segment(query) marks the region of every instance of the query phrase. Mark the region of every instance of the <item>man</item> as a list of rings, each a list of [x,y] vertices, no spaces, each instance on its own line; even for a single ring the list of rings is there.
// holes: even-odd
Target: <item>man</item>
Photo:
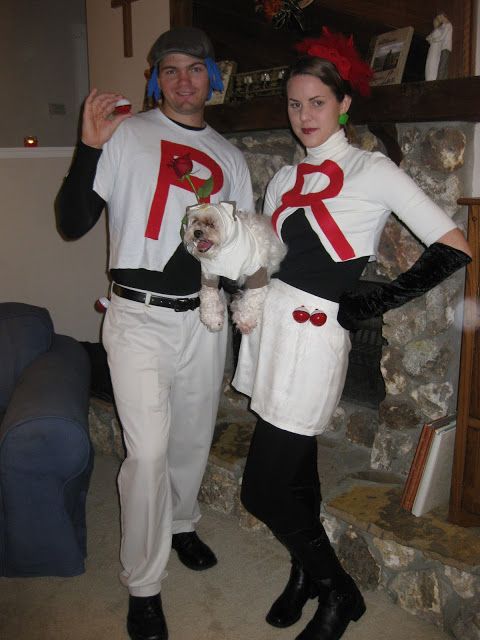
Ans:
[[[117,409],[123,426],[127,456],[121,467],[118,481],[121,505],[122,539],[121,545],[122,581],[129,589],[128,633],[133,640],[165,640],[168,636],[159,590],[172,545],[185,565],[194,570],[205,570],[217,563],[214,553],[195,534],[195,525],[200,518],[197,496],[208,457],[219,398],[225,358],[226,331],[209,332],[199,319],[200,264],[182,247],[180,231],[186,207],[201,199],[236,201],[239,209],[253,210],[253,198],[249,172],[241,152],[204,123],[204,105],[212,89],[221,87],[210,41],[202,31],[194,28],[177,28],[162,34],[150,50],[151,76],[148,86],[149,93],[159,99],[158,108],[133,116],[113,113],[120,94],[91,92],[85,102],[81,137],[72,166],[58,196],[59,228],[69,238],[79,238],[97,222],[104,205],[108,203],[112,292],[103,327],[103,340],[107,353]]]

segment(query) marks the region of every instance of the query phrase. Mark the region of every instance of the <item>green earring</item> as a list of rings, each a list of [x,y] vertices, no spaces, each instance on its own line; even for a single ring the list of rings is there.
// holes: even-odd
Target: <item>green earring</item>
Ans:
[[[349,116],[347,112],[340,114],[338,118],[338,123],[343,126],[346,125],[349,119]]]

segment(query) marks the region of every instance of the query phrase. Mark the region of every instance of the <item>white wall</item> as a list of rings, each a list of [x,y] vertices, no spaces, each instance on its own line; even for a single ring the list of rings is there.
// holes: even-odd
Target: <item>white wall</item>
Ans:
[[[81,239],[68,242],[61,238],[55,226],[54,201],[71,161],[76,135],[80,104],[88,91],[88,83],[83,83],[75,69],[81,62],[79,53],[72,64],[68,62],[69,52],[83,49],[66,8],[84,4],[84,0],[2,0],[2,17],[0,23],[0,73],[12,95],[21,90],[23,96],[0,102],[0,301],[19,301],[46,307],[50,312],[57,332],[70,335],[80,340],[98,342],[102,316],[94,310],[95,299],[108,293],[106,224],[104,214],[93,229]],[[124,58],[122,42],[122,10],[112,10],[110,0],[87,0],[89,61],[92,83],[103,89],[118,89],[130,96],[137,110],[142,104],[147,52],[154,39],[169,27],[169,3],[165,0],[145,0],[132,4],[134,58]],[[48,143],[47,128],[34,127],[34,111],[44,115],[46,101],[68,101],[76,101],[75,116],[64,129],[65,141]],[[38,135],[41,147],[35,149],[20,149],[24,135]],[[58,27],[63,19],[63,32],[52,35],[50,24]],[[48,80],[41,77],[45,68],[48,72]],[[17,63],[12,62],[14,50]]]
[[[88,49],[90,76],[90,86],[105,91],[115,91],[126,95],[132,103],[134,112],[141,110],[142,106],[146,82],[143,72],[148,68],[147,55],[151,46],[158,36],[169,28],[169,2],[165,0],[144,0],[131,4],[132,22],[133,56],[129,58],[124,58],[123,47],[123,24],[121,8],[111,9],[111,0],[86,0],[88,40]]]
[[[18,147],[23,145],[23,138],[28,135],[36,135],[41,146],[69,146],[75,144],[79,109],[88,87],[85,5],[85,0],[2,0],[0,24],[0,77],[2,81],[2,99],[0,103],[0,147]],[[51,114],[49,105],[64,105],[65,114]]]
[[[102,316],[94,310],[93,306],[96,299],[107,292],[108,284],[106,273],[106,233],[104,216],[84,238],[69,242],[63,240],[57,231],[54,210],[54,201],[71,161],[73,148],[49,148],[27,149],[0,149],[0,191],[2,195],[0,207],[0,301],[17,301],[45,307],[50,311],[56,331],[83,340],[94,342],[98,341]]]

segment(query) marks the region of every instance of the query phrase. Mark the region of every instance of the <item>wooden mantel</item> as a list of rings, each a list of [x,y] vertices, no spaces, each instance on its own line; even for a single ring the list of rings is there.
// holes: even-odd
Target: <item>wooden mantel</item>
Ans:
[[[433,18],[440,9],[449,16],[454,27],[454,48],[449,80],[422,82],[417,81],[422,75],[411,74],[402,84],[375,87],[369,99],[355,99],[350,111],[353,124],[390,125],[397,123],[461,121],[480,122],[480,77],[472,77],[476,34],[474,15],[475,0],[445,0],[440,4],[435,0],[399,0],[393,3],[386,3],[379,0],[314,0],[303,12],[307,35],[319,33],[322,24],[344,33],[354,33],[357,46],[365,54],[372,37],[386,31],[410,25],[414,27],[416,36],[423,41],[431,29]],[[170,12],[171,26],[195,25],[206,30],[213,42],[218,58],[237,61],[239,72],[290,64],[293,43],[303,36],[303,32],[274,29],[254,8],[255,0],[230,0],[224,3],[213,0],[170,0]],[[206,120],[221,133],[288,128],[286,101],[283,97],[256,98],[246,103],[218,105],[207,108]]]
[[[420,82],[374,87],[370,98],[355,98],[350,111],[353,124],[392,124],[399,123],[455,121],[480,122],[480,76],[438,81]],[[259,98],[238,104],[215,105],[206,108],[206,121],[221,133],[288,128],[285,97],[280,96],[265,98]]]

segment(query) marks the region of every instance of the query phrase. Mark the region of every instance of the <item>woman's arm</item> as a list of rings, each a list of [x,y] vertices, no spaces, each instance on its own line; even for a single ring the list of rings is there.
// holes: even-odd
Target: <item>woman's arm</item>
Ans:
[[[471,255],[468,244],[465,242],[468,253],[446,242],[438,242],[434,243],[428,247],[410,269],[400,275],[392,282],[378,285],[364,294],[354,292],[345,292],[340,298],[337,320],[345,329],[356,330],[360,321],[379,316],[387,311],[401,306],[407,302],[424,294],[436,286],[459,269],[465,267],[471,260]],[[455,229],[441,237],[450,241],[450,234],[453,234],[453,242],[462,244],[455,234]],[[458,234],[463,237],[459,229]]]
[[[450,231],[445,234],[439,238],[437,242],[444,244],[459,250],[466,254],[471,258],[472,256],[472,252],[470,247],[462,232],[458,228]]]

